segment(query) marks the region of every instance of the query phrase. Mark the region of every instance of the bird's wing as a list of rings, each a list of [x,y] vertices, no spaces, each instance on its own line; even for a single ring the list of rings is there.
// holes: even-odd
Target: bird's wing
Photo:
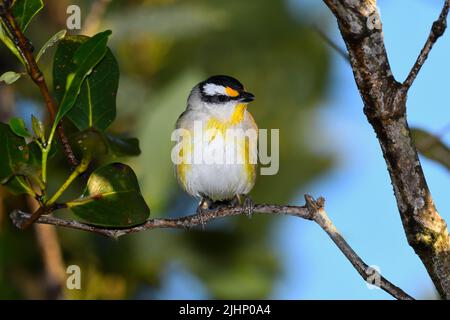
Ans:
[[[188,110],[186,110],[181,113],[176,122],[175,128],[177,129],[180,128],[186,128],[186,121],[188,114]]]
[[[246,115],[244,119],[246,120],[244,125],[245,129],[255,129],[258,133],[258,127],[253,117],[250,112],[246,111]]]

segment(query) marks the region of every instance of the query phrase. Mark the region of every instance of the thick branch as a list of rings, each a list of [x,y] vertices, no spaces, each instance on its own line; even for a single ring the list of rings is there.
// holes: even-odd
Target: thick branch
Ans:
[[[288,206],[280,205],[260,204],[254,205],[254,212],[260,214],[283,215],[288,215],[302,218],[314,221],[325,231],[354,267],[364,280],[368,281],[375,278],[375,283],[370,284],[378,285],[382,289],[397,299],[404,300],[412,300],[413,298],[379,274],[365,263],[350,246],[341,235],[328,217],[324,209],[324,198],[316,200],[306,194],[306,206]],[[220,218],[247,214],[243,208],[239,207],[221,207],[200,215],[196,214],[176,219],[159,219],[161,218],[150,219],[145,223],[135,227],[115,229],[97,227],[83,223],[71,220],[66,220],[51,216],[41,216],[35,223],[48,224],[68,228],[86,231],[95,233],[116,239],[124,235],[152,229],[163,228],[188,229],[197,226],[203,225],[208,222]],[[30,219],[31,215],[18,210],[11,212],[11,219],[18,228],[21,228],[22,224]]]
[[[406,79],[403,84],[404,88],[407,90],[411,87],[419,72],[426,60],[431,50],[436,42],[444,33],[446,29],[447,25],[447,17],[449,12],[450,6],[450,0],[446,0],[442,10],[437,20],[433,24],[429,35],[424,46],[419,55],[414,65]]]
[[[441,296],[450,299],[450,239],[445,221],[440,216],[435,207],[421,166],[416,148],[412,140],[406,117],[406,102],[408,86],[404,86],[394,79],[388,60],[384,44],[381,22],[374,0],[324,0],[336,17],[343,38],[347,46],[354,75],[360,94],[364,102],[364,112],[376,133],[385,159],[392,183],[404,229],[409,243],[421,259]],[[446,0],[442,16],[446,16],[448,9],[448,0]],[[418,70],[412,73],[417,74]],[[424,59],[419,65],[423,64]]]
[[[57,111],[57,107],[52,97],[51,96],[43,74],[39,68],[33,54],[34,49],[30,41],[24,35],[12,13],[10,8],[2,8],[1,17],[12,36],[14,41],[26,63],[27,71],[30,77],[40,90],[52,122],[53,122]],[[78,163],[66,136],[62,124],[59,122],[57,129],[59,138],[68,161],[71,166],[75,167]]]

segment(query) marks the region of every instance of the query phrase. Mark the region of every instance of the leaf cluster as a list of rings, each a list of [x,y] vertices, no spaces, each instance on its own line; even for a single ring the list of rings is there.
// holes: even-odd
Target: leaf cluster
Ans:
[[[114,55],[107,45],[111,31],[107,30],[90,37],[79,35],[67,35],[65,30],[61,30],[47,41],[36,56],[37,62],[49,47],[57,44],[57,48],[53,61],[53,72],[54,96],[59,106],[54,121],[47,127],[42,120],[32,115],[30,131],[27,127],[24,120],[20,118],[12,118],[8,124],[0,123],[0,183],[16,194],[26,193],[36,198],[43,208],[68,208],[76,215],[85,221],[99,226],[124,227],[140,224],[148,219],[150,211],[142,196],[135,173],[127,164],[111,162],[97,168],[92,168],[95,159],[100,157],[113,159],[119,156],[136,156],[140,154],[139,141],[135,138],[125,138],[112,135],[106,131],[116,117],[116,99],[119,83],[119,67]],[[60,150],[56,148],[55,133],[58,125],[62,120],[71,122],[77,131],[69,138],[81,161],[80,165],[67,173],[68,177],[53,195],[49,194],[47,173],[49,165],[49,159]],[[43,7],[42,0],[16,0],[10,9],[19,28],[24,32],[32,19]],[[27,71],[27,62],[18,45],[9,24],[3,19],[0,26],[0,39],[19,60]],[[54,206],[73,181],[87,170],[91,171],[83,192],[78,198],[60,203]],[[9,71],[0,76],[0,79],[9,85],[20,79],[24,72]]]

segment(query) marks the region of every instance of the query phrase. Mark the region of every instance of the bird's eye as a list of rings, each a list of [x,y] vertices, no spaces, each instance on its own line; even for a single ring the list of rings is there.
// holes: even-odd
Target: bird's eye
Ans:
[[[228,99],[228,97],[224,95],[219,95],[217,98],[219,102],[226,102]]]

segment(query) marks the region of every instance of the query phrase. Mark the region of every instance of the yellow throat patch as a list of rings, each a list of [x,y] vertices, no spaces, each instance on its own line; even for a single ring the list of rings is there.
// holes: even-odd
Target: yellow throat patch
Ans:
[[[213,117],[208,121],[206,126],[206,130],[209,130],[214,129],[220,132],[224,137],[226,129],[238,124],[242,121],[243,121],[245,113],[247,106],[246,104],[238,104],[235,108],[231,116],[228,120],[224,121],[218,119]],[[211,141],[214,138],[212,137]]]

